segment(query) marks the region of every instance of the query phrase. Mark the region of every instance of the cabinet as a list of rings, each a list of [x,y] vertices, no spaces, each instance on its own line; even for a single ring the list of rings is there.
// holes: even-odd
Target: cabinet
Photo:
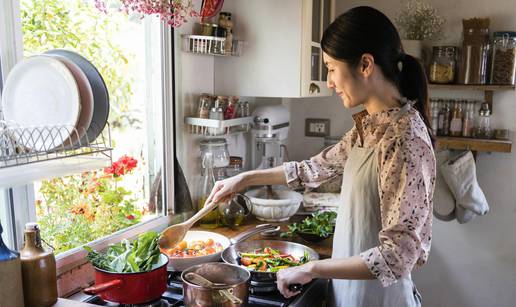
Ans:
[[[260,97],[307,97],[328,96],[332,95],[332,91],[327,88],[326,83],[327,70],[322,60],[322,51],[320,45],[320,40],[324,30],[334,18],[335,0],[262,0],[258,1],[248,0],[225,0],[224,10],[233,13],[235,26],[234,37],[244,41],[242,57],[232,57],[216,58],[214,65],[215,92],[225,95]]]

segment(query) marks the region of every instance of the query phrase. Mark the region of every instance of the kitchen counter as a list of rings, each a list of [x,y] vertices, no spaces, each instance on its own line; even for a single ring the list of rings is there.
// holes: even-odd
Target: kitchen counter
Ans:
[[[243,225],[239,226],[235,229],[232,229],[228,227],[220,227],[213,229],[207,229],[196,226],[191,229],[197,230],[212,231],[221,234],[230,238],[235,237],[235,236],[260,224],[266,224],[279,225],[281,228],[281,232],[287,231],[287,225],[295,222],[299,222],[307,216],[295,215],[287,222],[271,223],[260,221],[253,217],[249,217]],[[307,246],[315,250],[319,255],[321,259],[330,258],[332,253],[332,239],[330,238],[318,243],[307,242],[296,236],[292,238],[282,238],[278,235],[274,237],[265,237],[259,234],[258,234],[246,240],[259,240],[263,239],[270,240],[281,240],[299,243]]]

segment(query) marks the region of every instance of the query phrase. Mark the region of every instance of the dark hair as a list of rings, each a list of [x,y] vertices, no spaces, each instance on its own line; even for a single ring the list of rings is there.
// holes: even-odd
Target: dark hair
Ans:
[[[321,42],[322,50],[333,58],[343,61],[354,67],[358,65],[363,54],[368,53],[372,55],[376,64],[380,67],[384,77],[395,85],[403,96],[410,100],[416,100],[415,108],[419,111],[432,137],[432,133],[428,113],[428,98],[427,79],[422,66],[417,59],[403,52],[399,35],[394,25],[383,13],[371,7],[361,6],[349,10],[332,22],[324,32]]]

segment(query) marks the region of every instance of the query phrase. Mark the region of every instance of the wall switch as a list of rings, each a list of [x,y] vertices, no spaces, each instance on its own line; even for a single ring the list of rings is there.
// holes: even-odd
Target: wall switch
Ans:
[[[329,136],[330,132],[330,121],[329,119],[307,118],[305,121],[305,136],[322,137]]]

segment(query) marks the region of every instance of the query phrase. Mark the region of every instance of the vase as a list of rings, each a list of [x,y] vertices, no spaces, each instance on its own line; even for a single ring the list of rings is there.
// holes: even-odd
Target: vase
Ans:
[[[420,40],[402,40],[402,45],[405,53],[414,57],[418,59],[422,59],[422,41]]]

